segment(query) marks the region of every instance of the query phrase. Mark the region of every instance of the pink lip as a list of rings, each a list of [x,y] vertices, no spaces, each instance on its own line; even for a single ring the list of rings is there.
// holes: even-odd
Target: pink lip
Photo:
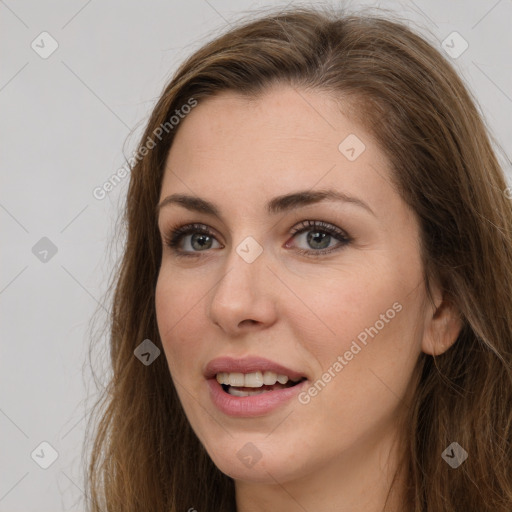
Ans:
[[[256,395],[244,397],[239,397],[231,395],[225,392],[222,387],[215,378],[211,378],[206,381],[209,388],[210,397],[212,401],[220,411],[228,415],[238,417],[251,417],[260,416],[271,412],[295,396],[307,385],[309,381],[305,380],[292,387],[275,390]]]
[[[259,371],[272,371],[279,374],[288,376],[292,380],[297,380],[306,376],[301,373],[264,358],[253,356],[246,356],[248,357],[237,359],[230,357],[222,357],[214,359],[208,363],[204,371],[204,375],[207,379],[214,378],[217,373],[222,372],[232,373],[236,372],[243,373],[249,373]]]
[[[286,375],[292,380],[297,380],[306,376],[301,373],[264,358],[250,356],[239,359],[228,357],[216,358],[208,363],[204,371],[204,375],[207,381],[211,400],[220,411],[228,415],[238,417],[253,417],[263,415],[272,411],[298,394],[307,384],[307,379],[292,387],[274,390],[251,396],[243,397],[234,396],[226,393],[216,379],[216,374],[220,372],[234,373],[232,372],[249,373],[259,371],[272,371],[278,374]]]

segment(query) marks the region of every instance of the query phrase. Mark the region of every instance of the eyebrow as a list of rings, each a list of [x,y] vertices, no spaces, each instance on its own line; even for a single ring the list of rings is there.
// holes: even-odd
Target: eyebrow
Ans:
[[[350,203],[363,208],[375,216],[375,214],[368,204],[360,199],[332,189],[325,190],[305,191],[299,191],[275,197],[266,204],[267,214],[273,215],[323,201],[337,201],[346,203]],[[179,205],[191,211],[214,216],[221,219],[221,214],[219,208],[214,204],[200,197],[182,194],[173,194],[164,198],[156,207],[156,215],[158,216],[161,209],[168,205],[175,204]]]

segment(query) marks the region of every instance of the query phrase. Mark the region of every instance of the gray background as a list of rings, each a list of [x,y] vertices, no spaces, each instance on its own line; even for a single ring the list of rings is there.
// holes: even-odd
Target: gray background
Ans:
[[[91,318],[98,307],[102,318],[110,307],[105,301],[106,285],[121,246],[112,243],[115,221],[127,189],[128,177],[102,200],[94,199],[92,190],[106,181],[132,153],[145,120],[167,80],[181,60],[242,13],[277,3],[227,0],[144,1],[86,1],[20,2],[0,1],[1,39],[0,112],[1,177],[0,200],[1,242],[0,304],[2,331],[0,405],[0,511],[83,511],[83,480],[81,450],[88,408],[96,396],[87,362]],[[415,23],[438,48],[451,32],[458,31],[470,46],[459,58],[452,59],[477,99],[493,134],[508,156],[512,155],[512,0],[418,0],[344,3],[355,10],[361,5],[378,5],[395,10]],[[52,48],[48,36],[38,36],[45,30],[58,42],[58,49],[45,60],[39,54]],[[59,456],[47,470],[38,465],[50,462],[51,449],[39,443],[46,441],[55,449]],[[48,249],[46,236],[57,249],[56,254],[40,252]],[[511,168],[503,153],[499,156],[510,177]],[[96,363],[105,366],[106,354]]]

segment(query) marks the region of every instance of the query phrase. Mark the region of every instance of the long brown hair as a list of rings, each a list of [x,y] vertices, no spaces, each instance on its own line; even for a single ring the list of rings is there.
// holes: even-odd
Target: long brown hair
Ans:
[[[401,23],[380,15],[345,14],[330,8],[290,8],[241,23],[195,52],[179,68],[165,88],[150,117],[139,150],[159,133],[157,144],[132,165],[124,217],[126,240],[121,264],[112,279],[113,308],[108,327],[112,377],[89,419],[94,436],[86,477],[88,510],[174,512],[190,510],[235,512],[234,481],[216,468],[191,428],[181,406],[163,355],[146,367],[134,355],[134,349],[147,338],[163,351],[155,317],[155,290],[162,250],[154,207],[158,202],[166,157],[179,126],[168,122],[172,115],[192,100],[199,102],[226,89],[254,97],[276,82],[334,95],[366,129],[374,135],[391,162],[394,172],[392,179],[405,202],[412,207],[419,219],[426,288],[435,280],[456,305],[464,325],[453,346],[438,357],[422,353],[417,362],[418,383],[402,437],[407,453],[401,468],[405,473],[411,512],[512,511],[512,206],[506,195],[506,182],[490,141],[491,137],[472,97],[453,68],[431,44]],[[467,460],[455,470],[442,459],[441,454],[454,440],[469,453]]]

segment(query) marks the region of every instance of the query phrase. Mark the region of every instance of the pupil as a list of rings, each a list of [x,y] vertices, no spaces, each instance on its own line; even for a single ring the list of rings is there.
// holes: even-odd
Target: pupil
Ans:
[[[194,246],[194,242],[196,242],[199,244],[199,248],[204,248],[207,244],[209,242],[205,241],[210,238],[209,236],[204,234],[199,234],[201,235],[193,235],[191,242],[192,246]],[[193,247],[196,248],[198,247]]]
[[[329,243],[330,235],[326,233],[316,232],[311,232],[309,233],[307,239],[308,239],[308,243],[313,243],[313,246],[317,243],[316,238],[320,238],[320,243],[323,241],[327,240],[327,244],[323,244],[322,246],[316,248],[320,248],[320,249],[328,247]]]
[[[314,247],[322,249],[328,247],[329,245],[331,235],[326,233],[318,232],[309,232],[307,239],[308,239],[308,243]],[[209,235],[202,234],[198,235],[196,234],[192,236],[191,244],[194,248],[199,248],[201,249],[209,246],[210,239]],[[197,243],[199,247],[194,247],[195,243]]]

